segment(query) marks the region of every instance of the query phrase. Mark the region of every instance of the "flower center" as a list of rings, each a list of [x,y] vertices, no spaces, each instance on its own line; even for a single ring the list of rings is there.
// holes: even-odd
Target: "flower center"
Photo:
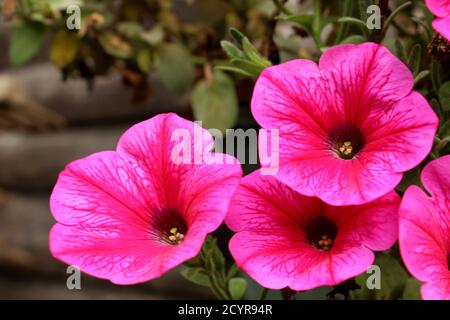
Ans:
[[[169,233],[168,240],[172,242],[172,244],[177,244],[181,243],[184,238],[184,234],[179,232],[177,227],[174,227],[170,229]]]
[[[328,146],[339,158],[347,160],[352,159],[361,151],[365,144],[365,140],[363,135],[360,129],[353,125],[343,125],[333,128],[328,134]]]
[[[329,238],[327,238],[329,237],[325,234],[321,236],[321,240],[318,241],[315,246],[321,250],[326,251],[328,251],[332,246],[333,240]]]
[[[305,225],[305,232],[306,240],[313,246],[321,251],[329,251],[333,246],[337,233],[337,227],[334,221],[323,215],[310,218]]]
[[[150,229],[149,233],[153,236],[159,241],[164,244],[171,245],[177,245],[182,243],[188,230],[188,227],[185,221],[183,216],[176,210],[170,208],[168,209],[164,209],[151,212],[150,219]]]
[[[340,154],[341,157],[345,156],[349,156],[352,155],[353,151],[352,142],[348,141],[345,141],[344,143],[339,146],[338,145],[338,150]]]

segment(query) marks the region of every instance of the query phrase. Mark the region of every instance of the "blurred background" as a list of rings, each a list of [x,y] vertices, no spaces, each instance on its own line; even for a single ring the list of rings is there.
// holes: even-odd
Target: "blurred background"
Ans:
[[[432,33],[427,29],[433,16],[424,9],[423,1],[413,1],[414,5],[396,15],[394,28],[386,30],[386,34],[374,33],[361,35],[360,26],[352,24],[336,24],[337,16],[361,16],[357,3],[368,5],[372,1],[315,1],[322,6],[316,9],[311,0],[127,0],[2,0],[0,4],[0,186],[0,299],[122,299],[205,298],[212,297],[208,290],[187,281],[175,270],[152,282],[136,286],[122,287],[82,274],[82,290],[68,290],[66,286],[66,266],[50,256],[48,245],[48,233],[54,222],[49,210],[49,196],[60,171],[70,162],[101,150],[113,150],[122,133],[133,124],[164,112],[174,112],[188,119],[202,120],[206,128],[257,128],[248,108],[255,79],[264,67],[297,57],[316,59],[327,46],[338,43],[356,43],[369,40],[382,41],[400,56],[411,51],[415,42],[426,48]],[[257,53],[253,61],[246,60],[235,42],[243,42],[244,33]],[[73,5],[80,8],[80,25],[74,30],[69,30],[66,23],[70,16],[65,9]],[[380,4],[384,18],[405,1],[375,1]],[[318,34],[312,29],[313,11],[318,9],[325,18]],[[314,291],[304,298],[322,298],[329,288]],[[424,56],[413,61],[417,66],[430,64],[429,58]],[[281,14],[289,18],[292,12],[301,13],[292,19],[277,19]],[[418,19],[417,24],[406,18],[414,14]],[[398,44],[393,37],[398,35],[403,38]],[[429,90],[427,81],[419,90]],[[247,173],[257,166],[246,166]],[[221,245],[226,250],[226,240]]]

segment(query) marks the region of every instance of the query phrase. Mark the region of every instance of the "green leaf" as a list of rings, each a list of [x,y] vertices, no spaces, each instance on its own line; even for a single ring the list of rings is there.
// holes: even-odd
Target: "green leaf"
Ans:
[[[61,69],[65,67],[71,63],[75,59],[80,43],[79,39],[75,33],[67,31],[63,29],[56,33],[53,39],[50,50],[50,59],[57,67]]]
[[[122,22],[118,24],[117,28],[118,32],[124,36],[129,39],[134,39],[139,38],[141,34],[143,31],[141,25],[136,22],[130,21],[125,21],[127,22]]]
[[[210,283],[209,278],[204,269],[200,268],[187,268],[181,271],[181,275],[186,279],[198,285],[204,286],[206,287],[210,287]]]
[[[414,278],[409,278],[406,282],[405,287],[403,293],[403,300],[421,300],[421,296],[420,292],[421,282]]]
[[[128,59],[132,57],[134,52],[133,47],[126,41],[117,35],[111,32],[107,32],[99,36],[99,41],[106,53],[116,58],[123,59]]]
[[[410,19],[419,25],[423,27],[426,32],[427,36],[427,40],[430,41],[432,38],[434,33],[432,29],[426,22],[422,20],[424,18],[410,17]]]
[[[402,180],[396,188],[397,190],[401,192],[405,192],[408,187],[413,184],[419,186],[421,186],[420,175],[420,167],[416,167],[404,173]]]
[[[271,66],[271,62],[264,58],[249,41],[246,37],[242,40],[242,44],[245,55],[253,62],[263,68]]]
[[[433,89],[437,94],[441,85],[441,70],[440,63],[436,61],[432,61],[431,64],[431,77]]]
[[[358,3],[360,15],[360,19],[363,21],[367,21],[369,17],[369,13],[367,12],[367,8],[375,3],[374,2],[373,0],[358,0]]]
[[[279,20],[291,22],[298,24],[302,26],[310,33],[312,33],[314,17],[313,15],[300,14],[302,15],[292,15],[276,18]]]
[[[352,35],[343,40],[340,44],[359,44],[367,41],[366,37],[359,35]]]
[[[383,25],[383,30],[386,31],[390,24],[398,13],[411,5],[412,3],[411,1],[407,1],[409,2],[404,3],[398,7],[394,10],[392,12],[389,16],[385,21]]]
[[[292,14],[290,10],[287,9],[284,4],[279,1],[281,0],[273,0],[273,2],[278,10],[279,10],[279,12],[283,13],[287,15],[288,15]]]
[[[408,61],[407,60],[406,56],[406,52],[402,43],[399,39],[396,39],[394,45],[395,43],[395,53],[398,58],[404,62]]]
[[[49,0],[45,1],[47,2],[50,8],[54,11],[61,11],[65,10],[70,6],[72,5],[81,6],[83,5],[83,1],[81,0]]]
[[[236,123],[238,115],[238,100],[233,81],[229,76],[219,70],[215,70],[212,82],[205,80],[198,82],[192,94],[192,104],[194,115],[197,120],[201,120],[206,128],[216,128],[224,132],[229,128],[233,128]]]
[[[220,70],[225,71],[236,73],[246,77],[252,77],[253,79],[254,75],[253,74],[246,72],[246,71],[236,67],[228,66],[219,66],[215,67],[216,70]]]
[[[440,104],[437,100],[438,99],[432,98],[429,102],[431,107],[432,107],[434,111],[435,111],[439,118],[441,118],[442,114]]]
[[[245,37],[245,35],[238,30],[234,28],[230,28],[229,32],[232,37],[236,42],[238,44],[241,46],[242,46],[242,42]]]
[[[439,99],[442,107],[444,111],[449,111],[450,109],[450,81],[446,81],[448,82],[443,83],[439,89]]]
[[[147,73],[150,71],[151,65],[151,53],[149,50],[145,49],[141,49],[138,54],[137,57],[137,63],[139,68],[142,72]]]
[[[420,44],[416,44],[411,50],[408,59],[408,63],[407,63],[410,69],[413,73],[415,75],[417,75],[420,69],[420,65],[422,56],[422,51],[421,46]]]
[[[233,278],[229,281],[228,288],[228,289],[232,298],[232,299],[237,300],[241,299],[244,295],[246,291],[247,285],[247,281],[243,278]]]
[[[187,93],[191,87],[195,77],[195,71],[191,56],[189,51],[179,44],[173,43],[160,45],[155,54],[155,66],[159,77],[166,87],[176,94],[181,95]]]
[[[373,276],[373,274],[364,273],[356,278],[356,283],[362,287],[349,293],[352,299],[375,300],[389,300],[401,298],[403,293],[404,288],[409,275],[399,262],[393,257],[384,253],[378,254],[374,264],[380,267],[381,275],[381,289],[369,289],[367,285],[367,281],[369,277]]]
[[[214,267],[215,270],[224,271],[225,265],[225,259],[220,249],[217,244],[217,240],[211,236],[208,236],[203,246],[203,250],[206,254],[211,259],[210,262]]]
[[[321,16],[322,18],[321,7],[321,1],[318,0],[313,2],[314,8],[314,16],[312,26],[312,36],[315,41],[317,47],[322,47],[321,33],[322,27]]]
[[[212,236],[208,236],[205,241],[203,245],[203,251],[207,254],[208,254],[211,259],[211,263],[213,263],[215,268],[216,269],[220,271],[224,271],[225,267],[225,258],[222,253],[222,252],[217,244],[217,240],[213,237]]]
[[[222,40],[224,41],[221,41],[221,46],[222,48],[226,53],[228,57],[233,59],[236,58],[243,58],[244,56],[243,52],[230,42],[226,40]]]
[[[165,34],[164,30],[162,26],[158,24],[154,26],[154,27],[147,31],[142,32],[140,35],[141,40],[152,46],[155,46],[161,44],[164,40]]]
[[[416,85],[422,81],[424,79],[430,75],[430,71],[428,70],[424,70],[420,72],[419,72],[415,78],[414,80],[414,84]]]
[[[36,54],[42,46],[43,44],[45,33],[45,28],[42,24],[33,22],[26,22],[14,30],[12,36],[9,49],[9,57],[10,61],[13,66],[19,66],[24,64]]]
[[[242,59],[232,59],[231,62],[234,66],[245,71],[245,72],[251,74],[254,78],[258,77],[260,73],[264,70],[264,67],[253,62],[248,60]]]
[[[336,20],[340,23],[349,23],[356,26],[362,30],[364,34],[366,34],[368,29],[367,28],[366,23],[359,19],[351,17],[343,17]]]
[[[227,275],[227,279],[231,279],[232,278],[238,273],[240,269],[237,267],[236,263],[233,263],[229,269]]]
[[[342,11],[341,16],[348,16],[351,14],[352,10],[352,0],[345,0],[340,2],[341,4]],[[348,30],[348,25],[344,24],[341,24],[338,29],[335,42],[340,44],[343,40]]]
[[[450,119],[448,120],[442,124],[439,130],[439,136],[443,138],[450,136]]]

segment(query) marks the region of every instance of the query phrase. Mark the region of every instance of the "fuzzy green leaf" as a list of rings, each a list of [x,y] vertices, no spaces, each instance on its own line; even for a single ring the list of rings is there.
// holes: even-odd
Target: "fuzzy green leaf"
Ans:
[[[229,281],[228,288],[228,289],[232,298],[232,299],[237,300],[241,299],[244,295],[246,291],[247,285],[247,281],[243,278],[233,278]]]
[[[13,31],[9,49],[9,57],[10,61],[13,66],[19,66],[24,64],[36,54],[42,46],[43,44],[45,33],[45,28],[42,24],[33,22],[27,22],[22,25],[18,27]]]
[[[206,80],[200,81],[193,90],[192,99],[192,104],[194,115],[197,120],[201,120],[206,128],[216,128],[224,132],[229,128],[233,128],[237,120],[238,112],[238,100],[233,81],[229,76],[219,70],[215,70],[212,82]]]

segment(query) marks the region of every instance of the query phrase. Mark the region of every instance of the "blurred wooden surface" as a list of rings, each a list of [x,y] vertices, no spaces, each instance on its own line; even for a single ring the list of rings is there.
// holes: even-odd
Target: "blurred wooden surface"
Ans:
[[[150,99],[139,105],[132,105],[129,91],[123,85],[119,77],[106,77],[96,81],[94,91],[88,92],[84,80],[70,80],[64,83],[58,71],[39,57],[26,66],[13,70],[4,68],[7,61],[7,50],[0,51],[0,76],[11,75],[27,89],[33,103],[37,103],[63,116],[67,123],[66,127],[43,132],[20,130],[0,131],[0,299],[129,299],[200,298],[211,297],[209,291],[183,280],[176,269],[159,279],[138,286],[116,286],[107,281],[93,278],[82,273],[82,290],[68,290],[66,286],[66,265],[51,257],[48,247],[48,232],[55,222],[49,210],[49,196],[58,174],[69,162],[99,151],[114,149],[121,134],[134,123],[145,120],[160,112],[175,112],[188,117],[190,113],[186,98],[177,97],[168,92],[156,79],[151,78],[153,93]],[[5,49],[7,36],[0,24],[0,45]]]

